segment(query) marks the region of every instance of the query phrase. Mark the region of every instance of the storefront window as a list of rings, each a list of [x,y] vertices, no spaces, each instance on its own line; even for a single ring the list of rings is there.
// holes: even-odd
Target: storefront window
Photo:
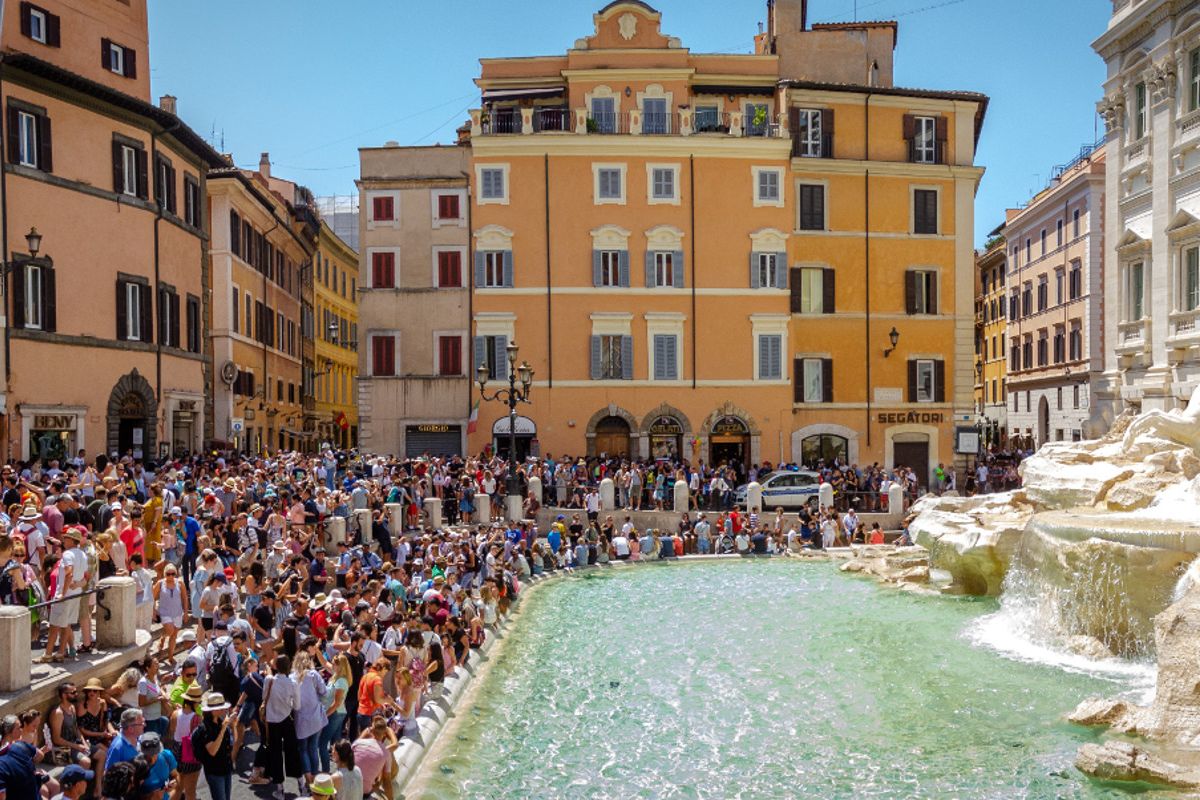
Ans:
[[[664,416],[658,418],[649,428],[651,456],[655,459],[664,460],[678,460],[682,444],[683,426],[675,417]]]
[[[836,458],[841,464],[847,464],[847,455],[848,441],[844,437],[828,434],[808,436],[802,440],[802,463],[809,467],[815,466],[819,460],[829,464]]]
[[[75,432],[71,430],[39,430],[35,429],[30,431],[29,453],[31,459],[41,459],[44,463],[54,458],[62,461],[75,452]]]

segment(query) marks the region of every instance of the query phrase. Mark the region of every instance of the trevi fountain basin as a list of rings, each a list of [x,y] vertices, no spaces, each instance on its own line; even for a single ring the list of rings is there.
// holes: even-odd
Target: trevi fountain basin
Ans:
[[[1022,464],[1023,488],[1010,492],[970,497],[929,497],[916,504],[910,530],[916,543],[928,549],[931,567],[949,574],[948,593],[999,596],[999,610],[976,621],[971,637],[1015,657],[1055,662],[1064,669],[1148,676],[1146,692],[1115,698],[1087,698],[1067,717],[1073,723],[1105,729],[1105,736],[1080,748],[1075,766],[1101,781],[1130,782],[1131,786],[1165,785],[1200,795],[1200,388],[1184,409],[1121,415],[1105,437],[1093,441],[1048,443]]]

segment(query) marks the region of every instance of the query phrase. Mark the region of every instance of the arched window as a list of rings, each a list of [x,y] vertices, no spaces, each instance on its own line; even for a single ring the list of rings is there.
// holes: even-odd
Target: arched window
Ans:
[[[814,467],[819,460],[829,464],[836,458],[841,464],[847,464],[848,442],[846,438],[831,434],[820,434],[804,438],[801,445],[802,461],[805,466]]]

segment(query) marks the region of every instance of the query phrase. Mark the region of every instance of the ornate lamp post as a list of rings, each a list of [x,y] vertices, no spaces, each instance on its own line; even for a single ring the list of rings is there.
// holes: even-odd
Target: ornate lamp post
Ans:
[[[509,465],[506,477],[506,510],[510,519],[519,519],[521,512],[521,498],[516,473],[516,447],[515,442],[516,410],[518,403],[529,403],[534,371],[526,361],[517,365],[518,346],[514,340],[507,345],[507,362],[509,367],[508,388],[497,389],[489,396],[485,390],[489,377],[489,371],[487,363],[480,363],[477,369],[477,379],[481,400],[487,402],[498,400],[506,402],[509,408]]]

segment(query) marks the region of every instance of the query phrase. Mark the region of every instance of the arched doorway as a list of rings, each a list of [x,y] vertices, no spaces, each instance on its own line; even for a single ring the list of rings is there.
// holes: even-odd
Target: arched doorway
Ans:
[[[807,467],[811,468],[822,462],[827,465],[836,462],[843,465],[849,464],[848,457],[848,440],[844,437],[833,434],[816,434],[804,438],[801,442],[801,463]]]
[[[108,450],[122,456],[129,454],[136,458],[144,458],[156,454],[156,436],[157,403],[153,389],[145,378],[135,369],[120,378],[110,393],[107,418]]]
[[[679,460],[683,447],[684,426],[678,419],[670,415],[663,415],[654,420],[649,426],[650,446],[650,458],[675,461]]]
[[[1050,412],[1047,398],[1044,394],[1040,399],[1038,405],[1038,430],[1037,447],[1049,441],[1050,427]]]
[[[717,419],[712,426],[709,442],[709,456],[711,464],[716,465],[723,463],[732,464],[736,462],[743,470],[749,459],[750,443],[750,431],[745,422],[738,417],[726,415]]]
[[[506,458],[510,457],[510,428],[515,429],[515,460],[523,461],[532,453],[532,447],[536,434],[536,425],[533,420],[525,416],[519,415],[515,417],[515,427],[511,426],[509,416],[505,415],[495,421],[492,428],[494,453]]]
[[[631,427],[626,420],[618,416],[606,416],[595,425],[595,441],[594,450],[597,455],[628,457],[630,453]]]

